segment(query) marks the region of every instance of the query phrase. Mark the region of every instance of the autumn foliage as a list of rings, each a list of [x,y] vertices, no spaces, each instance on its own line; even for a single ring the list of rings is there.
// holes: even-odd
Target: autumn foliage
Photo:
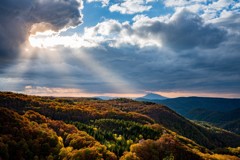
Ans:
[[[118,159],[125,160],[191,160],[214,159],[229,159],[235,160],[239,159],[240,136],[220,129],[210,129],[190,121],[164,106],[152,103],[138,102],[127,99],[120,99],[105,101],[92,98],[61,98],[30,96],[6,92],[0,92],[0,160],[36,159],[43,159],[56,160],[60,159],[71,160],[79,159],[80,160],[90,160],[99,159],[114,160]]]

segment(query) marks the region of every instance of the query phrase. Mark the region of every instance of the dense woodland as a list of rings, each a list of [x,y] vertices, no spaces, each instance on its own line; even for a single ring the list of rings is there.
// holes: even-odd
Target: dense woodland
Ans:
[[[160,100],[152,99],[141,98],[137,98],[136,100],[141,101],[153,102],[155,103],[162,104],[166,105],[178,113],[192,120],[205,121],[215,125],[219,127],[230,131],[235,133],[240,134],[240,99],[220,98],[198,97],[179,97],[177,98],[172,98]]]
[[[190,121],[179,115],[167,107],[158,104],[146,102],[139,102],[127,99],[118,99],[105,101],[92,98],[60,98],[31,96],[7,92],[0,92],[0,159],[37,159],[76,159],[85,160],[104,159],[113,160],[117,159],[126,160],[159,160],[163,159],[168,160],[198,160],[207,159],[238,160],[240,156],[240,136],[235,134],[204,123],[197,123]]]

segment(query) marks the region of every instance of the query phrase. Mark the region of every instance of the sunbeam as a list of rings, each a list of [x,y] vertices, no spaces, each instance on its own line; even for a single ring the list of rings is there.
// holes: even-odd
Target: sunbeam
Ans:
[[[3,75],[7,75],[7,78],[1,78],[1,81],[4,81],[4,85],[0,86],[2,87],[0,88],[5,90],[5,87],[7,87],[6,90],[8,90],[10,89],[14,91],[21,91],[22,89],[22,84],[25,83],[30,83],[29,80],[24,77],[24,74],[28,71],[32,60],[34,56],[35,48],[32,48],[26,41],[26,43],[22,45],[20,49],[20,53],[19,57],[16,61],[16,63],[8,68],[5,68]]]
[[[74,51],[74,55],[83,63],[95,74],[102,80],[105,82],[107,82],[114,90],[114,92],[123,93],[136,93],[136,88],[131,84],[124,79],[119,75],[118,75],[112,71],[108,68],[104,67],[100,62],[95,59],[89,54],[86,53],[82,51],[79,51],[75,49]]]
[[[119,75],[115,73],[108,68],[104,67],[103,64],[95,59],[89,54],[84,52],[82,48],[91,47],[95,47],[98,45],[87,38],[83,36],[76,35],[68,36],[61,36],[58,34],[49,34],[38,34],[29,36],[29,41],[32,46],[40,48],[44,50],[48,50],[53,53],[45,55],[48,57],[49,62],[53,68],[55,68],[56,72],[60,72],[60,74],[65,75],[70,73],[72,71],[68,71],[67,67],[64,62],[63,58],[60,56],[61,48],[64,47],[68,48],[73,54],[74,58],[77,58],[82,64],[88,68],[90,72],[92,72],[95,77],[99,78],[99,81],[102,81],[107,84],[108,88],[111,88],[113,93],[115,92],[122,93],[136,93],[136,89],[134,85],[130,83]],[[72,83],[79,83],[71,85],[77,87],[81,86],[81,81],[80,83],[79,77],[77,78],[73,75]],[[61,65],[54,62],[62,62]],[[60,67],[64,70],[59,70]],[[50,51],[54,49],[56,51]]]

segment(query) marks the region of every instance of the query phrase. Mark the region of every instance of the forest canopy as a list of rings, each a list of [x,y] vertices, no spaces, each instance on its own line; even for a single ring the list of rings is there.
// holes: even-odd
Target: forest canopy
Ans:
[[[30,96],[6,92],[0,92],[0,159],[73,159],[89,160],[100,159],[106,159],[110,160],[121,159],[121,160],[128,159],[144,160],[151,159],[192,159],[196,160],[207,159],[239,159],[240,136],[220,129],[215,129],[205,128],[199,124],[196,124],[179,115],[165,106],[152,103],[138,102],[127,99],[118,99],[106,101],[89,98],[61,98]]]

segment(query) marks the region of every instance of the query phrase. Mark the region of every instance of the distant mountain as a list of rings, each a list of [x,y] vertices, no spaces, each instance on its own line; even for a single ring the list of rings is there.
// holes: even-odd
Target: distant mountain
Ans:
[[[145,96],[137,98],[134,100],[141,101],[156,100],[164,100],[168,98],[163,96],[162,96],[158,94],[150,93],[148,94],[145,95]],[[123,98],[121,97],[104,96],[96,96],[93,98],[96,98],[102,100],[110,100],[119,98]],[[131,98],[129,99],[133,99],[135,98]]]
[[[187,118],[194,120],[204,121],[212,123],[218,126],[229,130],[239,134],[240,132],[239,125],[236,125],[235,129],[234,126],[228,127],[230,126],[226,124],[233,124],[233,122],[240,120],[239,116],[240,112],[240,99],[217,98],[200,97],[180,97],[178,98],[174,98],[162,100],[156,100],[144,99],[144,101],[152,102],[165,105]]]
[[[164,100],[168,98],[163,96],[162,96],[158,94],[152,93],[150,93],[142,97],[137,98],[135,99],[139,101],[152,100]]]

